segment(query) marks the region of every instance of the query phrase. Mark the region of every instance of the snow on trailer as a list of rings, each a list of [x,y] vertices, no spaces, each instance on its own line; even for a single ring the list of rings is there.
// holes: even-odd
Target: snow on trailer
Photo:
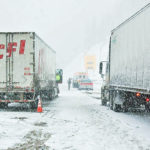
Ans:
[[[57,87],[55,79],[56,61],[56,55],[55,51],[48,46],[43,40],[33,32],[7,32],[5,33],[0,33],[0,66],[1,70],[0,79],[0,100],[1,106],[7,106],[11,102],[30,102],[31,106],[35,107],[37,103],[36,100],[38,95],[45,95],[49,98],[53,98],[57,93]]]
[[[134,89],[136,90],[138,89],[144,91],[150,90],[150,77],[149,79],[150,73],[150,50],[149,52],[150,46],[149,44],[150,40],[150,35],[149,37],[150,29],[149,27],[150,23],[150,4],[149,4],[134,15],[122,24],[112,31],[111,39],[110,58],[111,67],[110,68],[110,85],[128,88],[132,90]]]
[[[106,64],[108,65],[106,73],[107,74],[108,80],[102,88],[102,101],[104,105],[108,101],[110,101],[110,108],[116,111],[122,109],[126,111],[130,108],[139,108],[143,105],[146,110],[150,111],[150,77],[150,50],[149,52],[150,47],[149,42],[150,44],[150,27],[149,29],[150,23],[150,4],[149,4],[143,8],[116,28],[112,31],[110,40],[109,55],[109,62]],[[100,67],[100,72],[102,76],[103,61],[101,62]]]

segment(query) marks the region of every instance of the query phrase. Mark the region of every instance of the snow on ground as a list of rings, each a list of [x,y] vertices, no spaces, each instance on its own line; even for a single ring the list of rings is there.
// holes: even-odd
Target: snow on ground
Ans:
[[[38,114],[34,112],[24,110],[20,111],[18,111],[18,109],[11,110],[13,109],[8,109],[8,113],[7,111],[2,112],[1,110],[0,115],[0,150],[7,149],[8,147],[12,147],[15,143],[19,143],[23,141],[24,140],[24,136],[28,134],[30,131],[35,130],[36,126],[35,128],[34,123],[37,121],[41,114]],[[28,109],[27,107],[26,109]]]
[[[52,118],[56,121],[52,121],[55,126],[50,129],[54,131],[52,137],[46,143],[53,149],[73,149],[82,150],[83,148],[87,150],[95,150],[104,149],[108,150],[113,149],[111,150],[129,149],[133,150],[134,149],[146,149],[146,148],[150,149],[150,143],[149,145],[150,140],[148,139],[149,133],[141,128],[141,133],[139,130],[140,127],[148,127],[149,129],[150,117],[147,118],[149,123],[147,123],[143,126],[144,121],[140,122],[129,115],[123,114],[118,114],[109,110],[107,107],[100,106],[100,101],[89,97],[86,95],[81,93],[76,91],[69,92],[63,92],[62,97],[60,97],[60,102],[55,109],[57,113]],[[146,135],[142,134],[143,130]],[[138,121],[138,126],[137,124]]]
[[[14,108],[9,108],[8,111],[4,110],[0,110],[0,150],[18,150],[25,149],[32,150],[36,149],[51,150],[84,150],[82,149],[91,150],[121,150],[150,150],[150,141],[149,137],[150,133],[150,114],[142,112],[134,113],[117,113],[112,111],[108,108],[100,105],[101,101],[93,98],[85,93],[72,89],[69,92],[65,87],[61,88],[61,92],[60,96],[56,99],[50,102],[43,102],[44,107],[43,108],[44,112],[40,114],[33,111],[28,110],[24,109],[19,111]]]

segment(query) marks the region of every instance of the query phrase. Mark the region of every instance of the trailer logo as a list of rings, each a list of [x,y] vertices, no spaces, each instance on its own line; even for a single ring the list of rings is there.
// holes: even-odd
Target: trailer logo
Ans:
[[[11,57],[12,53],[12,52],[16,52],[17,44],[17,42],[10,42],[9,44],[8,42],[7,49],[7,55],[6,53],[7,57]],[[19,53],[20,55],[24,54],[26,40],[20,40],[20,44]],[[5,49],[5,45],[4,44],[0,44],[0,50],[3,49],[4,50]],[[3,54],[1,54],[0,57],[0,59],[3,59]]]

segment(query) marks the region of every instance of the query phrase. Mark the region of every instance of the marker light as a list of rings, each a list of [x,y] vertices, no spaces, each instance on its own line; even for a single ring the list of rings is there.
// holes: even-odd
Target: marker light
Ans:
[[[34,89],[31,89],[31,92],[34,92]]]
[[[137,94],[136,92],[136,96],[139,97],[142,95],[138,92]]]
[[[28,88],[27,90],[26,88],[26,92],[29,92]]]

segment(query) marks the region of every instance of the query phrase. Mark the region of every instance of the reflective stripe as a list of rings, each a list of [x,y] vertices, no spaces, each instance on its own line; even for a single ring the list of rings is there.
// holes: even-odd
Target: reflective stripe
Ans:
[[[15,102],[34,102],[36,100],[0,100],[0,102],[8,102],[6,103]]]

